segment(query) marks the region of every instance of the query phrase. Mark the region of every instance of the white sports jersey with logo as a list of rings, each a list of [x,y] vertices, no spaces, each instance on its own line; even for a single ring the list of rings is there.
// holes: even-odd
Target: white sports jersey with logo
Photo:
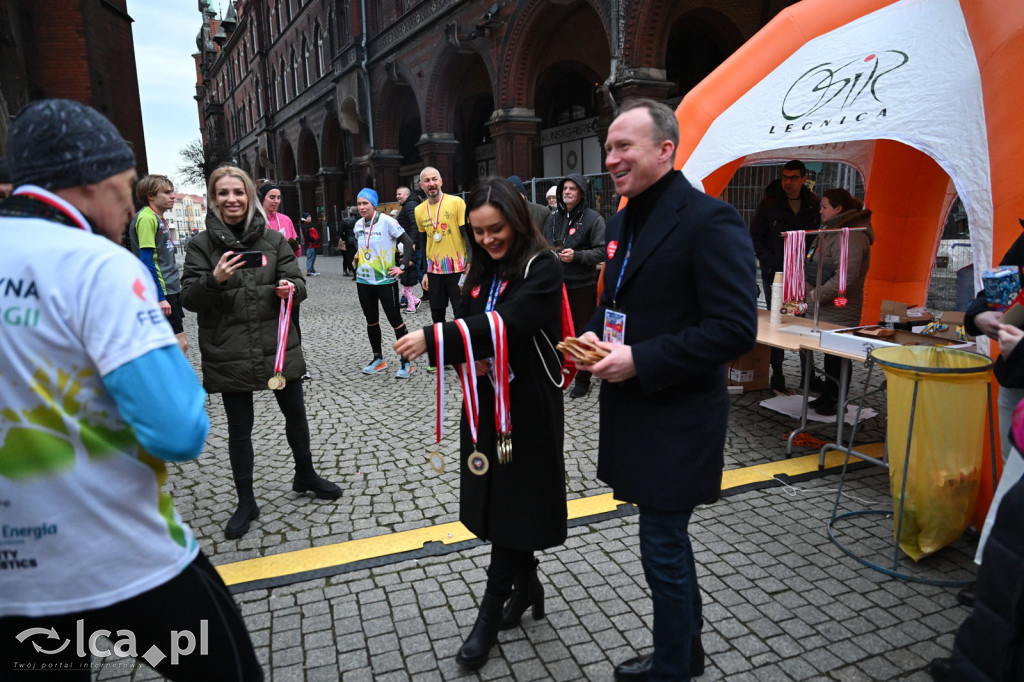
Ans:
[[[144,452],[100,378],[151,351],[177,342],[157,304],[151,275],[129,251],[88,231],[33,217],[1,217],[0,222],[0,358],[0,615],[42,616],[102,607],[137,595],[176,576],[198,553],[197,541],[175,511],[170,496],[160,491],[167,475],[164,462]]]

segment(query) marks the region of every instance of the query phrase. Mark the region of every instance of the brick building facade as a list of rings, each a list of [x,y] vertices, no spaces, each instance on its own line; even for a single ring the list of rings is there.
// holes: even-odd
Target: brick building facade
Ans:
[[[148,172],[132,30],[132,20],[127,11],[126,0],[0,0],[0,157],[6,156],[6,136],[11,120],[23,106],[31,101],[46,98],[64,98],[76,100],[94,107],[110,119],[134,149],[140,177]]]
[[[602,139],[611,118],[611,102],[642,94],[676,105],[684,94],[793,0],[383,0],[236,0],[220,19],[206,6],[197,43],[197,99],[206,144],[222,144],[239,165],[257,177],[275,178],[283,187],[283,211],[294,217],[306,210],[331,224],[363,185],[375,187],[383,199],[391,199],[398,184],[411,184],[424,164],[438,167],[450,192],[468,189],[482,174],[517,175],[525,178],[602,170]]]

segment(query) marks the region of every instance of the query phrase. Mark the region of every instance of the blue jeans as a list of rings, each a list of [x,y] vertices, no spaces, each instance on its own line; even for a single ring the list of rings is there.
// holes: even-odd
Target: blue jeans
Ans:
[[[314,267],[316,256],[316,249],[307,247],[306,252],[306,269],[307,273],[316,272]]]
[[[702,624],[702,609],[693,553],[687,527],[692,512],[666,511],[640,506],[639,533],[642,564],[647,582],[652,592],[654,657],[648,677],[649,681],[690,680],[691,639],[699,635]]]

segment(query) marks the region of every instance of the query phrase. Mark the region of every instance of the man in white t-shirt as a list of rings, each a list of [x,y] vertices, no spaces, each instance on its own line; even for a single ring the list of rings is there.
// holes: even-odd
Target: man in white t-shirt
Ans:
[[[41,100],[24,107],[10,127],[6,146],[15,193],[0,206],[0,374],[0,504],[0,679],[39,679],[39,668],[60,669],[62,680],[90,680],[90,655],[107,656],[92,634],[105,631],[118,654],[134,656],[170,679],[262,680],[263,676],[243,620],[230,594],[161,486],[167,478],[166,462],[193,460],[200,453],[209,427],[203,392],[158,303],[153,279],[140,261],[118,245],[133,212],[134,155],[114,126],[96,110],[70,100]],[[187,630],[199,645],[187,654],[173,648]]]

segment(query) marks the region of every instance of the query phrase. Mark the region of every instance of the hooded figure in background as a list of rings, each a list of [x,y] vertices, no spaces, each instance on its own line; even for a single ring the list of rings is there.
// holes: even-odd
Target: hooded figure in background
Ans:
[[[559,184],[556,192],[558,209],[546,220],[543,230],[544,235],[552,245],[562,264],[564,282],[573,319],[574,329],[579,330],[588,322],[596,307],[599,266],[605,259],[605,221],[597,211],[590,207],[589,185],[583,176],[575,174],[566,177]],[[577,373],[575,385],[570,393],[570,398],[581,398],[589,393],[591,374],[583,371]]]

